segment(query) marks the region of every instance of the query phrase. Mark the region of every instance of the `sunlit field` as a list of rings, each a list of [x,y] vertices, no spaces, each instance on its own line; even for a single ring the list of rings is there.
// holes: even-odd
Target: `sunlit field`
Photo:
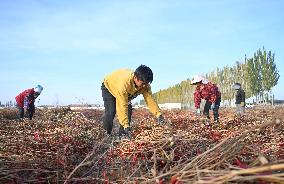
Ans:
[[[165,117],[170,121],[165,125],[156,124],[156,120],[146,109],[134,109],[132,120],[133,137],[131,141],[117,139],[118,123],[116,118],[114,122],[115,127],[113,131],[114,135],[112,139],[105,137],[105,132],[102,126],[102,119],[103,111],[97,110],[89,110],[73,111],[64,108],[43,110],[37,109],[33,120],[16,120],[16,109],[0,109],[0,183],[177,183],[284,183],[284,107],[261,106],[247,109],[245,117],[236,117],[233,109],[220,109],[220,124],[215,124],[202,117],[195,116],[194,112],[183,110],[164,111]]]

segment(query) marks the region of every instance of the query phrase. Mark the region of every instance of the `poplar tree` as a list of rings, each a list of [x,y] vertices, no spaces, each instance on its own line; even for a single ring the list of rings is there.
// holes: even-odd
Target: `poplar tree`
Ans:
[[[222,95],[222,101],[227,100],[225,101],[231,102],[235,97],[235,92],[232,88],[232,85],[236,82],[242,83],[242,87],[246,92],[246,98],[255,97],[257,102],[260,100],[263,100],[263,94],[268,94],[269,92],[272,97],[272,88],[277,84],[280,76],[278,71],[274,60],[275,54],[270,51],[268,53],[263,46],[263,50],[259,49],[254,53],[253,57],[249,58],[245,55],[244,63],[237,61],[233,67],[226,66],[222,69],[217,68],[210,72],[205,74],[205,77],[214,83],[216,83]],[[176,85],[170,87],[166,89],[160,91],[154,94],[154,96],[159,103],[175,102],[189,105],[193,105],[193,95],[195,90],[195,86],[190,85],[190,78]]]

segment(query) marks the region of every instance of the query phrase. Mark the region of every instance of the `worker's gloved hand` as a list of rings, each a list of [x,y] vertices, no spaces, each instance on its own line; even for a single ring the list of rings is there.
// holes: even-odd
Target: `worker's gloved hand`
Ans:
[[[199,107],[197,110],[196,108],[196,114],[197,116],[201,116],[201,111]]]
[[[130,127],[126,127],[128,128],[124,128],[124,131],[125,135],[129,140],[132,139],[132,131]]]
[[[162,115],[160,115],[157,120],[160,125],[162,125],[166,123],[166,121]]]
[[[242,101],[240,105],[242,106],[240,107],[242,107],[246,106],[245,105],[244,101],[243,103]]]
[[[215,109],[215,103],[212,103],[211,108],[212,110]]]

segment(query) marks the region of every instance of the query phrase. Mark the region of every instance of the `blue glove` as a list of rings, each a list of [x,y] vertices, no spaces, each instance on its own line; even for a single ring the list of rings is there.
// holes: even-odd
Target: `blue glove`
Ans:
[[[215,103],[212,103],[211,107],[212,111],[215,107]]]
[[[196,115],[199,116],[201,115],[201,111],[199,107],[197,110],[196,108]]]

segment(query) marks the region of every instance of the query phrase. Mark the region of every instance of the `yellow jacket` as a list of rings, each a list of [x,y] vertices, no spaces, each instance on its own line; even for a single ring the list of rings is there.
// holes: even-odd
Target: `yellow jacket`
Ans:
[[[105,77],[104,82],[105,87],[109,90],[109,91],[116,99],[116,108],[118,119],[120,124],[125,128],[129,127],[128,116],[128,102],[136,97],[140,94],[143,94],[144,99],[151,113],[157,117],[161,116],[161,112],[157,104],[152,95],[151,89],[150,85],[140,89],[135,88],[134,77],[134,72],[130,70],[126,69],[119,69],[121,70],[117,70],[110,74]]]

